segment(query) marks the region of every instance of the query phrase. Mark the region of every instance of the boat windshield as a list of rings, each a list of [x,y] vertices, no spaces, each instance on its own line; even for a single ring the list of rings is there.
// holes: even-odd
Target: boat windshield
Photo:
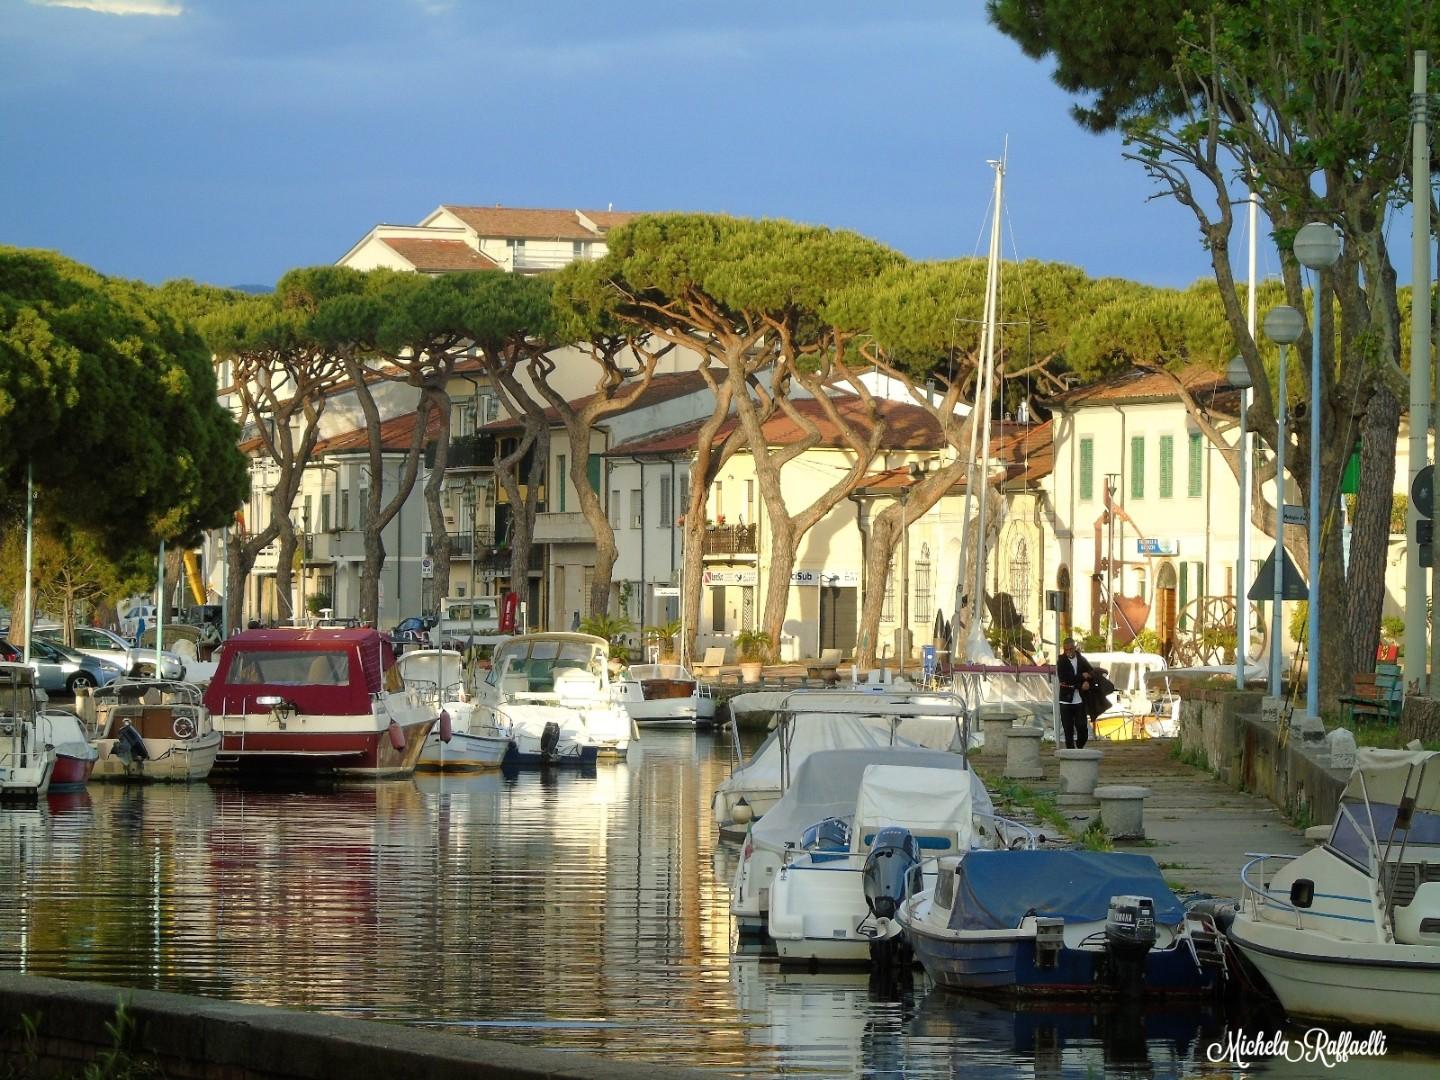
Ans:
[[[488,681],[510,686],[514,676],[524,674],[531,693],[548,693],[553,691],[556,674],[565,670],[581,670],[604,680],[605,658],[601,649],[588,643],[542,639],[531,642],[518,642],[503,646],[496,652],[494,669]]]
[[[1368,870],[1370,866],[1370,852],[1382,853],[1389,842],[1397,813],[1396,805],[1374,802],[1367,807],[1363,799],[1346,797],[1342,802],[1329,841],[1331,848],[1358,866]],[[1408,847],[1440,845],[1440,812],[1418,808],[1414,811],[1409,831],[1394,830],[1396,845],[1404,838]],[[1373,818],[1374,833],[1370,832]]]
[[[350,681],[350,658],[348,652],[335,650],[247,650],[237,654],[225,681],[229,684],[346,686]]]
[[[445,617],[447,622],[465,622],[471,620],[478,622],[493,622],[496,617],[494,601],[487,599],[476,599],[473,603],[469,601],[453,602],[447,604]]]

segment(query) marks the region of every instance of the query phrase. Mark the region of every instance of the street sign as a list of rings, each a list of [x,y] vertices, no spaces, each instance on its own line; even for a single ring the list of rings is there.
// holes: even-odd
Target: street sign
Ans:
[[[1066,611],[1066,592],[1058,590],[1046,590],[1046,610],[1059,613]]]
[[[1136,538],[1136,546],[1137,554],[1143,556],[1173,556],[1178,554],[1178,541],[1174,539],[1142,538]]]
[[[1412,482],[1410,494],[1411,502],[1419,516],[1426,518],[1432,518],[1434,503],[1434,466],[1426,464],[1416,475]]]
[[[1304,525],[1307,521],[1307,512],[1305,506],[1292,504],[1285,504],[1282,509],[1282,522],[1287,525]]]
[[[1288,554],[1281,548],[1283,557],[1282,576],[1282,599],[1287,600],[1307,600],[1308,590],[1304,579]],[[1257,575],[1254,583],[1247,594],[1248,599],[1255,601],[1273,600],[1274,592],[1274,566],[1275,552],[1273,548]]]
[[[435,564],[433,557],[429,556],[423,556],[420,561],[420,567],[421,577],[425,579],[434,578]]]
[[[678,586],[653,586],[653,596],[657,598],[676,597],[680,596],[680,590]]]

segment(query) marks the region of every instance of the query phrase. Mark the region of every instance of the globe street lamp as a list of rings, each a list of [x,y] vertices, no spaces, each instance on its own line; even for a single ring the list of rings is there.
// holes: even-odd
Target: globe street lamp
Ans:
[[[1239,461],[1238,475],[1239,493],[1238,569],[1236,576],[1236,687],[1243,690],[1246,683],[1246,658],[1249,638],[1248,605],[1245,582],[1249,560],[1249,523],[1246,517],[1247,494],[1249,489],[1250,462],[1248,452],[1248,396],[1253,383],[1244,357],[1236,356],[1230,361],[1226,372],[1228,384],[1240,392],[1240,425],[1238,445]]]
[[[1282,639],[1284,590],[1283,586],[1285,481],[1285,452],[1287,437],[1287,410],[1288,388],[1286,368],[1287,348],[1299,340],[1304,328],[1304,320],[1300,312],[1290,306],[1277,306],[1268,312],[1264,321],[1264,333],[1279,346],[1279,360],[1276,402],[1277,434],[1275,449],[1276,483],[1276,548],[1274,554],[1274,565],[1271,628],[1271,651],[1269,677],[1269,693],[1271,697],[1281,697],[1282,691],[1283,647]]]
[[[1340,238],[1331,226],[1320,222],[1311,222],[1300,229],[1295,238],[1293,248],[1296,259],[1314,272],[1313,297],[1310,424],[1310,504],[1308,512],[1309,562],[1307,693],[1306,720],[1319,722],[1319,662],[1320,488],[1321,332],[1322,278],[1320,272],[1333,266],[1339,259],[1342,247]]]

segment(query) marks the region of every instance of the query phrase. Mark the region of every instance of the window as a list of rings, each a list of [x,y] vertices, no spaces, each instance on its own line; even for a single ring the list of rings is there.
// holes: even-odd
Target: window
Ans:
[[[484,416],[487,423],[498,420],[500,411],[500,402],[497,396],[487,396],[481,399],[484,405]]]
[[[681,509],[681,513],[688,513],[690,497],[689,486],[689,478],[688,471],[680,475],[679,504]]]
[[[1188,629],[1188,618],[1184,613],[1189,597],[1189,564],[1182,561],[1179,566],[1178,606],[1181,613],[1178,620],[1178,626],[1180,630]]]
[[[672,499],[672,486],[671,477],[667,475],[661,475],[659,482],[659,504],[658,523],[661,528],[669,527],[676,517]]]
[[[307,494],[304,498],[303,502],[302,517],[302,530],[307,533],[311,531],[312,515],[312,507],[313,497]]]
[[[590,258],[590,242],[577,240],[572,242],[572,257],[576,260],[586,259]]]
[[[885,589],[881,617],[882,621],[893,622],[895,618],[894,605],[896,569],[896,556],[892,553],[885,580]]]
[[[636,529],[643,528],[643,489],[636,488],[630,491],[630,502],[629,506],[631,527]]]
[[[1134,436],[1131,440],[1131,471],[1130,494],[1132,499],[1143,499],[1145,487],[1145,440],[1143,436]]]
[[[1094,438],[1089,436],[1080,438],[1079,447],[1079,498],[1083,501],[1091,501],[1094,497]]]
[[[567,456],[558,454],[557,460],[555,485],[556,499],[556,506],[557,512],[566,512],[567,466]]]
[[[1201,433],[1197,432],[1189,435],[1188,478],[1187,496],[1191,498],[1199,498],[1202,494],[1203,472],[1203,450]]]
[[[610,501],[608,519],[613,529],[620,527],[621,521],[621,494],[619,490],[612,489],[610,493]]]
[[[723,501],[723,483],[717,480],[713,486],[713,511],[710,516],[712,520],[718,520],[724,516]]]
[[[590,454],[587,459],[587,476],[592,490],[598,494],[603,490],[602,471],[602,460],[599,454]]]
[[[933,598],[931,582],[931,567],[930,550],[928,544],[922,543],[919,556],[914,565],[915,586],[914,591],[914,609],[911,614],[912,623],[919,619],[924,621],[933,608]]]
[[[1173,497],[1174,438],[1170,435],[1162,435],[1159,439],[1159,498],[1168,499]]]
[[[328,493],[322,493],[321,498],[321,520],[320,527],[322,532],[329,532],[331,528],[331,520],[332,496]]]
[[[363,530],[367,525],[369,510],[369,489],[361,486],[358,490],[359,518],[359,527]]]
[[[754,500],[754,480],[745,480],[745,488],[744,521],[748,523],[752,523],[756,520]]]
[[[589,618],[592,612],[591,601],[595,568],[592,566],[582,567],[582,594],[580,600],[581,609],[580,614],[582,620]]]
[[[340,514],[338,524],[339,529],[349,529],[350,503],[350,492],[347,490],[340,493]]]

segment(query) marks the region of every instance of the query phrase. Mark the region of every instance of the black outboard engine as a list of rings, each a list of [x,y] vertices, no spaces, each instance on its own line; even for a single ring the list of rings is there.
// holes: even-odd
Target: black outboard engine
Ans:
[[[541,758],[548,763],[556,759],[560,736],[560,725],[554,721],[550,721],[545,724],[540,741]]]
[[[862,922],[861,931],[870,934],[870,958],[876,966],[908,964],[908,952],[895,919],[901,904],[919,885],[921,877],[917,843],[908,829],[890,825],[877,832],[862,871],[863,891],[873,926],[867,927]]]
[[[1107,974],[1110,987],[1126,997],[1138,997],[1144,989],[1146,957],[1155,945],[1157,939],[1153,900],[1149,897],[1119,895],[1110,898],[1105,929],[1105,940],[1108,959]]]
[[[120,730],[117,736],[115,751],[122,759],[143,761],[149,759],[149,752],[140,734],[133,726],[126,724]]]

